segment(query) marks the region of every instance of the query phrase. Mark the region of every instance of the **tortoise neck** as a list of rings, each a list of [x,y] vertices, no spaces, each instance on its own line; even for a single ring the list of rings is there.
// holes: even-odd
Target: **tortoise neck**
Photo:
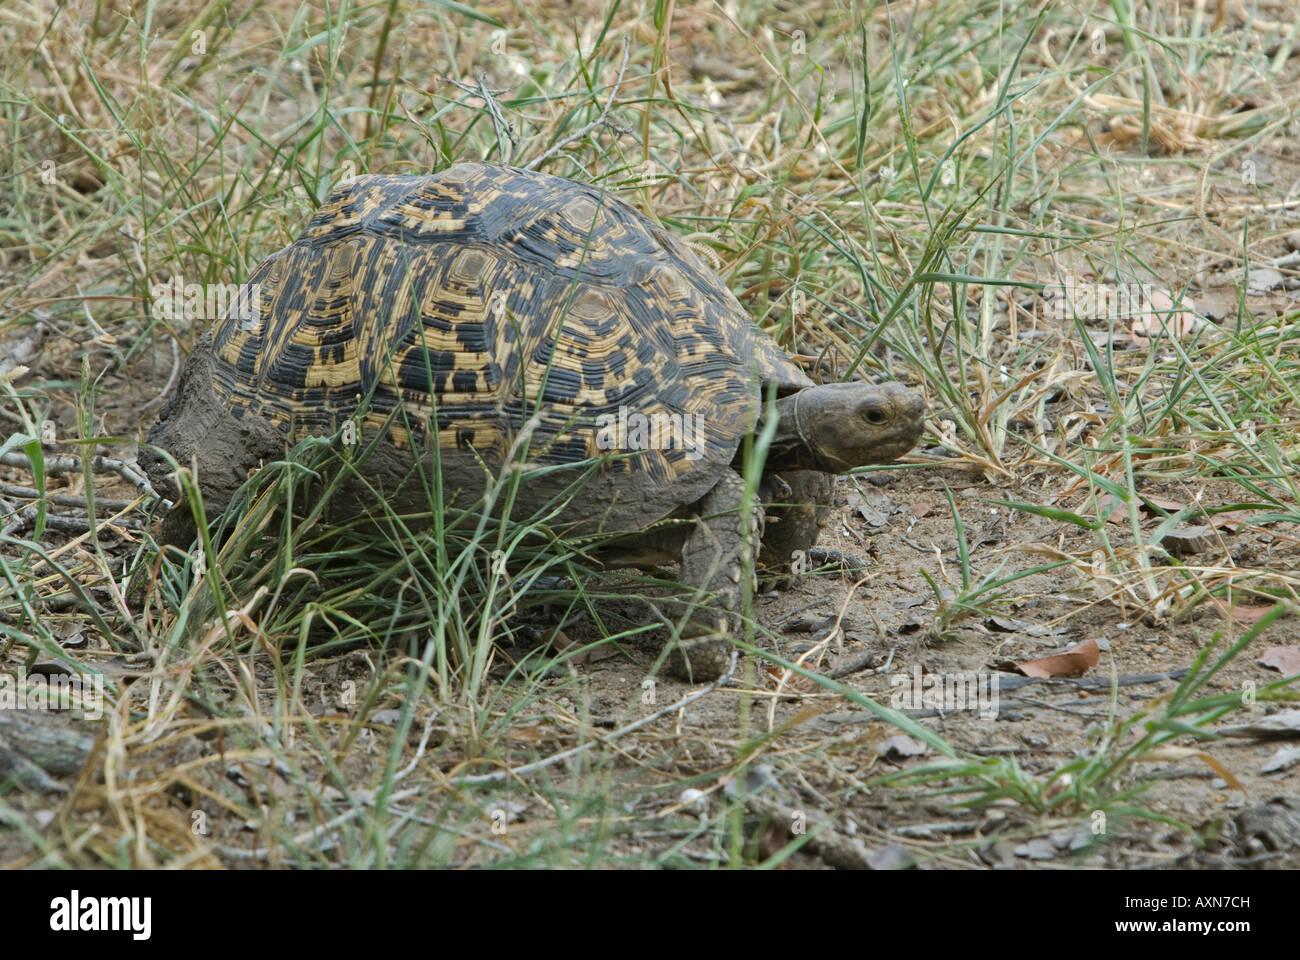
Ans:
[[[808,438],[810,425],[801,422],[799,403],[802,391],[775,400],[776,428],[765,463],[765,470],[772,471],[793,470],[812,470],[830,473],[838,472],[837,467],[827,462],[817,451],[816,447]],[[767,411],[765,407],[761,413],[756,432],[762,431],[766,424]]]

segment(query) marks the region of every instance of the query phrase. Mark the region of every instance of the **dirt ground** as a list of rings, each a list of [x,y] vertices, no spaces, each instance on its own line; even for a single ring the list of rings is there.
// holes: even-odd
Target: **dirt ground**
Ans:
[[[1249,601],[1233,617],[1209,602],[1177,617],[1155,620],[1130,590],[1064,566],[1017,580],[979,614],[939,618],[939,600],[921,572],[929,572],[949,600],[962,589],[955,530],[944,492],[950,490],[963,520],[974,577],[1006,576],[1068,557],[1088,557],[1096,547],[1095,535],[996,505],[996,501],[1052,502],[1085,512],[1081,494],[1063,491],[1056,477],[1027,475],[1014,482],[991,482],[971,467],[944,466],[937,447],[909,457],[910,466],[837,482],[836,507],[819,543],[850,558],[833,557],[785,590],[762,592],[754,599],[762,646],[823,674],[852,669],[840,682],[883,705],[891,704],[900,678],[978,674],[1012,680],[1010,667],[1093,640],[1100,646],[1100,661],[1081,679],[1037,680],[999,694],[991,718],[964,703],[951,710],[922,709],[915,716],[958,750],[985,757],[1013,757],[1028,777],[1044,777],[1091,747],[1113,715],[1156,714],[1200,651],[1215,643],[1219,652],[1258,615]],[[1296,765],[1263,772],[1285,740],[1232,736],[1136,766],[1124,775],[1124,785],[1154,780],[1141,802],[1153,811],[1195,828],[1194,833],[1141,817],[1118,818],[1106,843],[1094,845],[1086,810],[1039,817],[1010,801],[966,811],[926,789],[868,788],[866,781],[936,759],[934,751],[851,703],[771,665],[751,665],[727,685],[628,738],[605,769],[642,816],[681,816],[680,784],[697,782],[714,801],[737,750],[767,730],[779,730],[762,768],[792,809],[808,808],[888,866],[918,860],[923,867],[1295,868],[1300,862],[1294,834]],[[661,630],[617,651],[603,648],[544,683],[527,715],[510,723],[511,747],[546,754],[573,746],[575,732],[600,736],[697,690],[664,675],[646,680],[664,636]],[[1297,568],[1297,539],[1273,526],[1254,526],[1247,516],[1192,540],[1177,562],[1207,568],[1243,562]],[[302,700],[319,719],[355,717],[356,706],[338,709],[340,691],[365,685],[388,652],[362,649],[308,663],[302,675]],[[606,840],[604,858],[634,862],[680,843],[679,856],[711,863],[711,840],[687,826]],[[341,768],[357,784],[369,782],[381,767],[400,700],[378,703]],[[138,773],[211,759],[227,747],[210,732],[137,755]],[[207,811],[217,828],[210,841],[228,853],[249,848],[250,825],[190,791],[173,789],[171,805]],[[1176,481],[1142,490],[1165,504],[1197,498],[1207,509],[1236,501],[1235,488],[1209,480],[1194,487]],[[1249,653],[1233,660],[1204,691],[1230,693],[1279,679]],[[515,842],[555,826],[545,803],[525,789],[507,806]],[[33,818],[52,817],[51,795],[34,792],[5,798]],[[1294,626],[1283,619],[1261,635],[1251,650],[1295,643]],[[31,846],[21,833],[3,832],[3,861],[21,860]],[[641,623],[645,611],[633,602],[604,609],[609,622]],[[565,626],[572,642],[598,640],[598,630],[588,618]],[[826,858],[801,850],[786,861],[786,868],[824,867]],[[502,648],[496,678],[529,649],[522,643]],[[81,652],[129,676],[128,660],[89,650]],[[268,657],[250,660],[259,679],[273,686],[275,672]],[[1229,719],[1235,725],[1284,709],[1261,705]],[[281,776],[256,764],[270,790],[290,791]],[[433,742],[461,743],[459,731],[434,725]],[[556,623],[544,615],[529,619],[534,639]],[[102,543],[110,555],[129,546],[109,536]],[[132,381],[139,398],[149,396],[149,378]],[[1118,548],[1126,538],[1122,521],[1110,533]],[[760,848],[757,857],[780,849],[779,836]],[[7,666],[22,664],[18,649],[8,649]],[[479,860],[466,840],[465,863]],[[109,485],[102,496],[130,495]],[[404,786],[421,789],[419,774]]]
[[[711,689],[652,674],[664,630],[580,654],[528,681],[512,670],[562,625],[544,609],[510,622],[473,709],[450,696],[409,704],[402,694],[426,638],[412,638],[409,649],[356,647],[291,664],[250,642],[239,655],[211,655],[215,628],[191,629],[187,655],[112,650],[84,612],[91,607],[151,628],[176,621],[158,594],[142,608],[101,575],[134,557],[152,519],[133,508],[92,543],[56,528],[45,537],[63,572],[9,582],[0,673],[60,671],[58,663],[13,638],[37,621],[66,656],[106,671],[129,690],[112,718],[94,723],[55,713],[38,733],[0,715],[0,841],[0,865],[254,867],[375,865],[366,845],[387,828],[407,862],[462,866],[694,866],[779,859],[784,870],[852,866],[934,869],[1294,869],[1300,866],[1300,755],[1295,724],[1277,737],[1242,729],[1296,709],[1286,701],[1247,703],[1210,726],[1237,729],[1217,740],[1175,738],[1116,770],[1078,803],[1063,803],[1084,766],[1061,778],[1062,767],[1138,743],[1207,649],[1217,658],[1279,604],[1296,603],[1297,526],[1208,463],[1221,444],[1285,446],[1294,469],[1296,269],[1265,289],[1253,288],[1240,262],[1238,210],[1260,195],[1213,140],[1170,125],[1148,168],[1125,173],[1126,202],[1159,222],[1123,260],[1150,262],[1152,272],[1195,299],[1198,328],[1208,339],[1251,324],[1282,329],[1267,360],[1292,378],[1268,388],[1293,393],[1229,435],[1171,415],[1142,440],[1135,512],[1096,500],[1078,474],[1040,449],[1083,448],[1116,419],[1074,324],[1051,318],[1048,298],[999,292],[988,331],[1012,358],[1025,344],[1057,342],[1073,367],[1047,388],[1039,420],[1017,407],[1001,464],[962,444],[939,382],[901,373],[930,403],[926,441],[897,466],[840,480],[814,568],[786,588],[754,596],[755,646],[847,687],[847,695],[759,658],[742,658],[728,682]],[[47,456],[79,454],[79,416],[110,455],[131,464],[182,358],[181,339],[142,333],[124,322],[111,330],[66,321],[42,342],[22,382],[49,400]],[[881,779],[925,769],[944,755],[860,701],[888,707],[905,684],[970,675],[1002,681],[990,716],[966,704],[902,710],[971,765],[925,782]],[[716,81],[740,115],[770,96],[731,57],[713,13],[683,6],[674,45],[680,86]],[[1272,186],[1265,240],[1250,255],[1283,260],[1300,249],[1289,185],[1300,183],[1300,148],[1282,126],[1250,150],[1252,176]],[[1133,159],[1133,112],[1096,108],[1037,148],[1036,159],[1059,174],[1078,150]],[[1272,648],[1298,649],[1293,615],[1271,623],[1198,691],[1201,698],[1261,690],[1285,675],[1260,661]],[[1118,281],[1109,247],[1069,243],[1016,261],[1021,281]],[[1154,348],[1162,365],[1177,351],[1091,317],[1087,330],[1155,409],[1177,384],[1140,376]],[[1076,176],[1061,207],[1110,239],[1130,228],[1103,180]],[[619,572],[602,582],[599,610],[607,633],[648,623],[637,581]],[[1098,658],[1077,676],[1027,679],[1023,664],[1093,642]],[[118,269],[117,256],[90,247],[59,268],[101,277]],[[814,373],[827,342],[812,323],[792,348]],[[590,615],[562,623],[564,644],[596,643],[603,634]],[[100,474],[95,497],[131,502],[138,490],[116,475]],[[55,471],[48,492],[81,499],[87,492],[80,472]],[[748,308],[780,291],[740,277],[733,286]],[[1273,80],[1281,91],[1300,87],[1300,57],[1292,55]],[[1,463],[0,481],[18,489],[34,482],[28,468]],[[1119,453],[1096,447],[1101,473],[1122,484]],[[943,122],[937,99],[918,105],[917,127]],[[1194,593],[1196,584],[1231,587],[1231,602]],[[6,539],[0,556],[15,567],[28,550]],[[392,802],[379,826],[365,819],[383,793]],[[64,580],[85,586],[88,603],[66,599]],[[894,369],[908,369],[882,340],[874,349]],[[689,206],[693,198],[681,190],[664,194],[665,207]],[[890,217],[918,223],[917,211],[882,205]],[[86,410],[83,368],[94,381],[94,410]],[[1192,503],[1203,512],[1169,525],[1165,520]],[[1177,218],[1207,205],[1212,212],[1190,226]],[[1011,395],[985,383],[972,401]],[[1155,161],[1186,153],[1205,168]],[[1065,511],[1099,522],[1094,529],[1060,519]],[[284,97],[270,107],[293,117],[296,104]],[[35,498],[2,492],[17,511]],[[957,378],[959,360],[945,354],[946,376]],[[3,432],[21,426],[6,406]]]

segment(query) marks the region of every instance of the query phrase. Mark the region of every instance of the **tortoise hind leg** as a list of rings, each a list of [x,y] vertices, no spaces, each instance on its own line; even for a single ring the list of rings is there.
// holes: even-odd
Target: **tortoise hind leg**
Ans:
[[[743,602],[743,579],[752,563],[746,565],[746,553],[752,556],[761,535],[762,511],[756,504],[752,526],[745,523],[741,510],[744,484],[740,476],[729,469],[718,483],[694,508],[700,518],[682,543],[680,559],[680,581],[704,592],[683,631],[681,640],[670,653],[669,666],[672,674],[690,682],[710,681],[721,675],[728,665],[733,647],[730,638],[740,626]]]

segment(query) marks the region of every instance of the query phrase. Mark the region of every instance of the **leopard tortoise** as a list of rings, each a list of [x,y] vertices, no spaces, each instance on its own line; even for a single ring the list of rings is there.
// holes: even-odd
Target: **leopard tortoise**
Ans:
[[[921,398],[896,383],[814,383],[753,322],[713,270],[659,225],[595,186],[489,163],[460,163],[434,176],[358,176],[333,190],[293,244],[261,261],[248,280],[259,306],[252,316],[231,311],[201,338],[148,441],[186,466],[194,462],[208,515],[224,508],[252,469],[308,435],[331,435],[352,418],[363,439],[380,437],[364,467],[366,479],[400,510],[430,511],[425,484],[410,482],[417,459],[440,464],[444,497],[481,495],[491,471],[513,458],[530,471],[518,490],[514,516],[561,502],[569,531],[629,533],[609,555],[646,563],[677,559],[681,581],[700,590],[668,664],[681,677],[712,680],[726,667],[738,618],[744,552],[762,541],[761,562],[776,570],[815,541],[834,475],[862,465],[891,461],[913,448],[923,427]],[[762,497],[775,504],[763,519],[742,516],[741,440],[754,428],[770,390],[779,419],[766,461]],[[194,533],[189,510],[179,499],[163,528],[163,540],[185,546]],[[165,457],[143,447],[140,459],[159,490],[177,490]]]

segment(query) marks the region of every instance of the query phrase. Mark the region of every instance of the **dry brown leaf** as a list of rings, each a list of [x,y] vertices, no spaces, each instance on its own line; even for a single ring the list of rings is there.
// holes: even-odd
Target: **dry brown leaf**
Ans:
[[[1143,754],[1140,760],[1145,761],[1170,761],[1191,758],[1199,759],[1216,772],[1231,787],[1244,793],[1248,792],[1240,782],[1217,758],[1206,752],[1195,748],[1165,745]]]
[[[1025,676],[1047,679],[1058,677],[1080,676],[1096,665],[1099,659],[1100,650],[1096,641],[1089,639],[1078,644],[1062,653],[1029,661],[1014,663],[1015,668]]]
[[[1099,513],[1108,513],[1106,517],[1108,522],[1119,524],[1128,521],[1128,509],[1126,504],[1109,495],[1100,502]],[[1186,507],[1185,503],[1155,496],[1145,496],[1145,502],[1139,501],[1138,508],[1141,513],[1147,516],[1153,516],[1157,514],[1146,504],[1163,509],[1171,513],[1176,513]]]
[[[1300,674],[1300,647],[1295,646],[1285,647],[1280,646],[1266,649],[1256,662],[1263,666],[1275,669],[1286,676]]]
[[[1166,532],[1160,541],[1160,545],[1173,556],[1184,556],[1211,550],[1215,542],[1209,535],[1211,528],[1207,525],[1181,526]]]
[[[1249,522],[1250,518],[1241,516],[1242,511],[1249,508],[1241,508],[1236,510],[1222,511],[1213,515],[1202,515],[1196,518],[1198,523],[1235,533],[1241,526],[1243,521]],[[1107,522],[1119,524],[1127,522],[1128,516],[1127,506],[1108,494],[1099,502],[1099,514],[1105,514]],[[1146,496],[1146,501],[1172,514],[1182,510],[1188,504],[1156,496]],[[1139,501],[1139,510],[1146,518],[1159,516],[1146,503]]]
[[[1217,598],[1211,597],[1211,601],[1222,614],[1226,616],[1230,614],[1232,619],[1238,623],[1248,625],[1256,623],[1273,608],[1273,604],[1260,604],[1238,603],[1229,610],[1227,604]]]
[[[1201,518],[1201,522],[1205,523],[1214,528],[1234,533],[1238,531],[1242,525],[1242,518],[1232,519],[1228,518],[1230,514],[1240,512],[1238,511],[1225,511],[1221,513]]]
[[[1172,298],[1165,291],[1153,290],[1148,297],[1148,308],[1133,321],[1131,328],[1134,343],[1142,348],[1148,346],[1151,339],[1163,335],[1181,339],[1191,336],[1206,326],[1207,322],[1195,313],[1195,304],[1188,298],[1183,298],[1181,305],[1182,309],[1175,310]]]

